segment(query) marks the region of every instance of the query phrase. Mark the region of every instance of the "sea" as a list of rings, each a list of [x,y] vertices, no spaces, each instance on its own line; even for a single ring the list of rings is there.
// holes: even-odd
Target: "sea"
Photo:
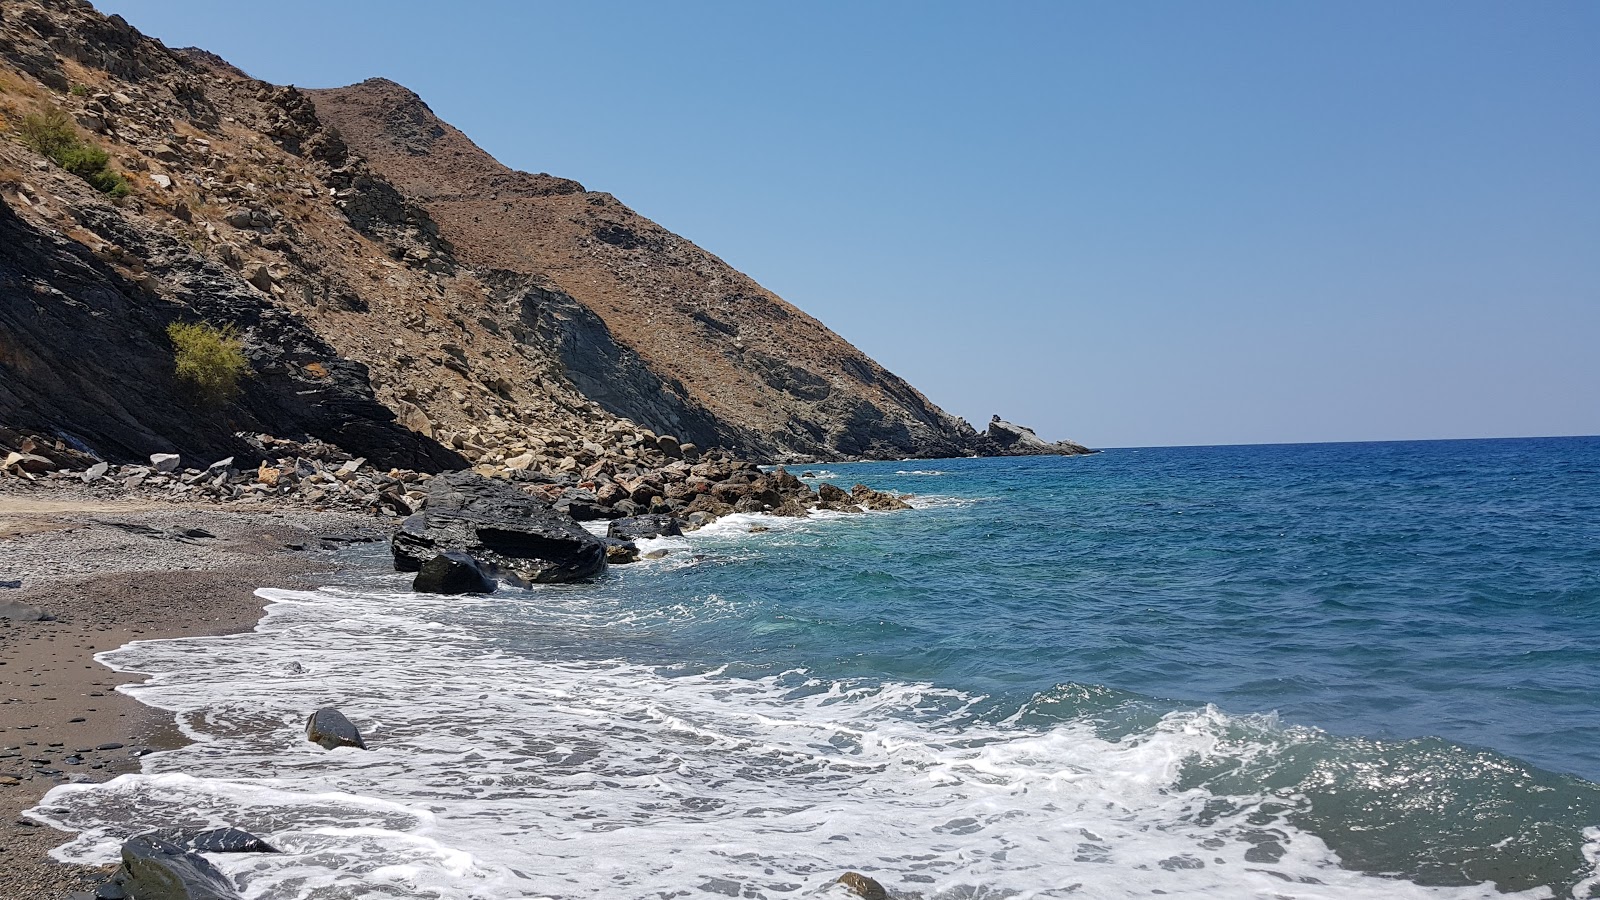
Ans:
[[[870,875],[895,898],[1590,898],[1600,892],[1600,437],[1109,450],[1092,456],[825,464],[790,467],[812,484],[867,485],[915,495],[911,511],[785,519],[737,514],[689,535],[646,542],[666,557],[613,569],[597,583],[458,597],[415,595],[380,544],[352,551],[319,591],[262,590],[270,605],[252,633],[131,643],[97,659],[149,679],[121,690],[173,714],[193,744],[144,757],[142,773],[56,788],[30,816],[77,834],[54,853],[65,862],[113,863],[121,840],[146,828],[236,826],[260,835],[283,852],[212,857],[250,900],[849,897],[833,880],[848,870]],[[324,751],[303,737],[309,712],[335,705],[358,725],[372,749]]]

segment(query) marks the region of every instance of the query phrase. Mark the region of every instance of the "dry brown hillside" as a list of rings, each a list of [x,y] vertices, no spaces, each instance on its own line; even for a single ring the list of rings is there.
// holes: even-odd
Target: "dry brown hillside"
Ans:
[[[309,91],[261,82],[202,49],[174,50],[78,0],[0,0],[0,425],[114,460],[173,450],[201,459],[251,455],[254,436],[317,437],[384,464],[432,469],[466,465],[575,471],[606,455],[655,453],[658,444],[722,447],[754,460],[1049,452],[976,434],[818,322],[695,245],[574,181],[508,170],[437,116],[410,90],[380,79],[337,90]],[[242,337],[250,375],[230,403],[206,408],[175,377],[167,327],[177,321],[233,329]],[[39,141],[37,123],[49,120],[56,140],[105,154],[102,173],[88,172]]]
[[[569,297],[597,315],[618,344],[634,352],[671,397],[711,413],[723,442],[762,456],[856,456],[959,455],[971,446],[973,432],[822,324],[698,246],[644,218],[607,193],[590,191],[571,180],[510,170],[435,115],[417,95],[391,81],[375,79],[342,89],[310,91],[321,119],[338,127],[344,140],[409,199],[428,211],[462,263],[513,281],[520,277]],[[677,425],[629,398],[597,398],[613,412],[663,429]],[[566,359],[579,387],[598,387],[610,373],[585,371],[586,360]]]

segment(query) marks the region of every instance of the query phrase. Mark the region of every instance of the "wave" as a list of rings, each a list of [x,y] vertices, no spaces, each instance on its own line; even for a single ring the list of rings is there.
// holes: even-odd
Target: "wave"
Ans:
[[[747,665],[646,667],[609,656],[637,630],[659,627],[677,616],[726,616],[728,603],[712,595],[648,621],[567,588],[463,599],[370,590],[261,591],[273,603],[254,633],[135,643],[97,657],[114,669],[151,673],[152,680],[120,689],[175,714],[195,745],[145,758],[145,773],[53,790],[31,817],[79,834],[54,854],[65,862],[110,863],[122,838],[148,827],[234,825],[263,835],[285,853],[217,861],[253,900],[370,896],[450,898],[724,895],[773,899],[821,891],[846,868],[870,873],[898,896],[922,898],[1220,896],[1489,898],[1503,896],[1486,883],[1434,887],[1354,872],[1304,818],[1315,814],[1317,774],[1350,749],[1313,730],[1285,729],[1269,718],[1235,718],[1213,708],[1162,711],[1146,699],[1091,686],[1063,685],[1012,711],[994,709],[990,698],[922,683],[827,679],[804,669],[747,678]],[[374,750],[325,752],[302,738],[304,715],[321,705],[338,705],[360,726]],[[1408,777],[1421,798],[1427,777],[1405,747],[1347,761],[1372,780]],[[506,643],[508,623],[540,630],[540,651]],[[1567,879],[1595,878],[1591,833],[1588,869]],[[1408,823],[1432,823],[1424,809]],[[1521,896],[1550,896],[1535,885]]]

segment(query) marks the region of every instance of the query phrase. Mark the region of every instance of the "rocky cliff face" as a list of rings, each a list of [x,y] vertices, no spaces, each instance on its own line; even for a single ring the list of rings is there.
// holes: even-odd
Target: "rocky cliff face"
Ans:
[[[411,92],[383,80],[314,93],[257,81],[202,50],[175,51],[77,0],[0,0],[0,425],[35,431],[113,459],[175,450],[200,456],[248,455],[250,432],[321,438],[388,465],[433,469],[471,464],[576,470],[603,456],[653,450],[658,434],[759,459],[937,456],[984,452],[990,443],[818,323],[688,241],[570,180],[507,170],[436,116]],[[165,325],[198,320],[239,330],[253,371],[237,400],[218,410],[198,406],[173,376]],[[19,125],[51,110],[65,112],[79,141],[104,149],[131,191],[112,197],[26,146]]]

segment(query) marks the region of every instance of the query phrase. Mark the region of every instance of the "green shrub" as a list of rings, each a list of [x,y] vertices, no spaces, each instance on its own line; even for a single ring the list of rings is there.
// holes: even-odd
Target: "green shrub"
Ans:
[[[90,89],[87,84],[79,83],[74,83],[70,86],[69,93],[76,97],[87,97],[90,93]]]
[[[191,387],[200,401],[208,405],[219,406],[236,396],[242,379],[250,374],[242,343],[232,325],[219,329],[208,324],[174,322],[168,326],[167,333],[175,348],[175,371],[178,378]]]
[[[42,113],[30,113],[24,116],[17,129],[26,145],[59,164],[61,156],[82,143],[71,120],[62,109],[53,107]]]
[[[63,168],[82,178],[99,191],[116,198],[124,197],[131,191],[125,176],[109,167],[109,155],[105,150],[82,139],[68,116],[60,108],[52,108],[43,113],[36,113],[25,116],[18,128],[23,140],[29,147],[46,156]]]

